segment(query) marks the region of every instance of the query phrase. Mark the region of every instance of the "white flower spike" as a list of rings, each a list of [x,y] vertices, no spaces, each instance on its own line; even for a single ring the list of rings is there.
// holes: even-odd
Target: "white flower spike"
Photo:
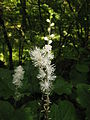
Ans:
[[[21,65],[19,66],[14,70],[15,74],[13,75],[13,79],[12,83],[17,87],[15,88],[20,88],[22,85],[22,81],[24,76],[24,72],[25,72],[22,66]]]

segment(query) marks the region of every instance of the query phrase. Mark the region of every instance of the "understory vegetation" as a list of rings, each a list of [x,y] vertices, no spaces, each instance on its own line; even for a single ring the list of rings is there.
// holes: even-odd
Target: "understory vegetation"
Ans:
[[[90,26],[89,5],[89,0],[0,0],[0,120],[49,120],[49,118],[52,120],[90,120],[90,36],[89,30]],[[46,56],[46,61],[42,63],[41,59],[39,59],[38,54],[42,55],[41,58],[44,54],[44,60]],[[47,102],[46,97],[50,100],[48,105],[43,102]],[[18,84],[17,79],[20,79]],[[51,83],[50,80],[55,80]],[[49,76],[47,80],[45,77]],[[48,80],[50,83],[46,84]],[[40,81],[39,79],[45,79],[43,80]],[[47,86],[50,84],[52,86]]]

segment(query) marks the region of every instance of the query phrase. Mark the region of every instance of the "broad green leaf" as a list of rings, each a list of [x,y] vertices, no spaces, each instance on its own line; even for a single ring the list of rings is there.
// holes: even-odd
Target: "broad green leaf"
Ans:
[[[73,105],[73,104],[68,101],[64,100],[65,101],[60,101],[60,103],[58,104],[53,104],[51,107],[51,109],[50,116],[52,120],[79,120],[75,118],[77,118],[74,106]]]
[[[66,81],[61,77],[57,77],[56,81],[55,79],[54,88],[54,93],[55,91],[58,95],[65,94],[63,93],[67,94],[71,94],[72,90],[72,84],[67,82],[68,81]]]

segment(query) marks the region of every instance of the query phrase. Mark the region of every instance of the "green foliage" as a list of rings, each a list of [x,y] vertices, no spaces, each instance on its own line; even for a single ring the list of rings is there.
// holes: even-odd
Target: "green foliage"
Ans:
[[[84,84],[78,84],[77,87],[77,92],[78,98],[78,102],[80,102],[80,104],[84,107],[88,107],[88,104],[90,107],[90,89],[89,91],[90,85]]]
[[[64,58],[70,59],[73,60],[78,60],[77,55],[78,57],[78,54],[75,48],[74,48],[72,43],[68,43],[70,44],[68,46],[64,46],[64,44],[62,50],[63,50],[63,54]]]
[[[79,63],[75,65],[75,68],[74,66],[70,73],[70,78],[73,84],[86,83],[88,83],[87,78],[88,78],[89,66],[87,64],[83,63]]]
[[[56,78],[54,85],[54,92],[58,94],[58,95],[67,94],[67,95],[71,94],[72,90],[72,84],[66,81],[61,77],[60,76]]]
[[[85,73],[89,72],[89,68],[87,64],[86,66],[83,62],[83,64],[78,64],[76,65],[76,69],[80,72]]]
[[[89,0],[42,0],[39,5],[39,0],[3,0],[0,3],[0,60],[5,61],[6,68],[0,68],[0,120],[38,120],[40,117],[40,110],[37,99],[41,100],[41,94],[39,97],[40,92],[39,85],[39,81],[36,77],[38,73],[38,69],[34,67],[30,59],[29,53],[30,49],[37,45],[37,46],[42,47],[45,43],[43,39],[47,34],[47,30],[48,26],[46,19],[52,18],[52,20],[55,24],[51,32],[55,35],[52,39],[52,45],[53,51],[55,55],[55,60],[53,61],[56,66],[56,75],[57,77],[53,85],[53,91],[51,97],[52,99],[54,92],[56,96],[50,101],[52,101],[50,117],[54,120],[90,120],[90,53],[89,30]],[[23,65],[25,72],[22,89],[18,89],[22,97],[14,103],[13,99],[15,98],[15,88],[12,83],[12,77],[13,71],[9,69],[10,60],[9,58],[9,54],[11,55],[11,51],[10,54],[9,51],[12,47],[12,55],[14,68],[19,62]],[[7,45],[4,28],[5,26],[6,31],[9,42]],[[3,26],[3,21],[4,19],[4,27]],[[3,65],[0,64],[0,66],[5,66]],[[65,97],[61,97],[65,95]],[[62,101],[58,100],[62,99]],[[11,48],[10,47],[11,44]]]
[[[13,106],[7,102],[1,101],[0,102],[0,120],[8,120],[6,119],[11,120],[12,120],[13,116],[14,110]]]
[[[81,73],[77,71],[75,70],[77,69],[73,69],[70,73],[70,78],[73,84],[76,85],[76,84],[85,82],[86,84],[87,80],[87,74],[85,73]]]
[[[0,102],[0,120],[8,120],[6,119],[11,120],[21,120],[19,119],[26,120],[34,120],[32,114],[32,110],[29,106],[24,108],[22,108],[15,110],[11,104],[7,102],[1,101]]]
[[[40,92],[39,86],[39,82],[36,76],[37,76],[38,72],[38,69],[34,67],[33,63],[31,61],[27,61],[24,67],[25,73],[24,80],[24,84],[27,83],[25,84],[27,85],[23,86],[26,90],[27,91],[28,91],[33,94],[33,93],[38,92]],[[33,86],[33,84],[34,84],[34,85]]]
[[[80,105],[84,108],[86,108],[86,120],[89,120],[90,118],[90,92],[89,88],[90,90],[90,85],[84,84],[78,84],[77,87],[77,100]]]
[[[0,90],[0,97],[5,97],[3,98],[7,99],[13,95],[14,93],[14,89],[12,83],[12,71],[11,71],[7,69],[0,68],[0,87],[1,85]]]
[[[36,101],[33,101],[29,102],[26,106],[26,108],[30,108],[29,107],[31,108],[31,113],[33,117],[33,120],[37,120],[38,116],[39,113],[40,115],[39,110],[39,108],[38,101],[34,100]]]
[[[16,110],[13,116],[12,120],[21,120],[19,119],[26,120],[33,120],[33,115],[32,117],[31,110],[32,112],[31,108],[27,107],[28,108],[23,108],[22,110],[22,108],[18,110]]]
[[[76,114],[75,109],[73,105],[73,104],[68,101],[64,100],[65,101],[61,101],[57,104],[53,104],[51,107],[51,109],[50,116],[52,120],[76,120],[77,119],[78,120]]]

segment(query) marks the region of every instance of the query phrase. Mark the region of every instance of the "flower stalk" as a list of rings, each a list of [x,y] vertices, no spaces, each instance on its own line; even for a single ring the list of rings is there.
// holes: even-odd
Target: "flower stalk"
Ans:
[[[16,100],[20,99],[21,95],[19,91],[18,92],[19,88],[21,88],[23,84],[22,85],[22,81],[24,77],[24,72],[25,72],[22,66],[20,64],[14,71],[13,77],[13,81],[12,82],[15,87],[15,98]]]
[[[50,104],[50,100],[49,96],[51,92],[53,85],[53,81],[55,80],[56,76],[54,74],[55,69],[55,65],[50,63],[52,62],[51,61],[54,57],[53,53],[52,52],[52,48],[51,44],[52,42],[52,38],[54,35],[55,34],[51,34],[51,29],[53,25],[54,27],[54,23],[51,23],[51,17],[49,21],[49,19],[45,20],[49,23],[49,26],[48,30],[49,36],[44,37],[44,40],[48,42],[47,43],[42,49],[36,47],[34,50],[31,50],[30,55],[33,62],[36,68],[37,66],[39,69],[39,75],[38,73],[37,78],[41,81],[39,82],[40,84],[40,88],[42,93],[43,109],[44,116],[43,120],[49,120],[48,113],[50,112],[49,108]]]

